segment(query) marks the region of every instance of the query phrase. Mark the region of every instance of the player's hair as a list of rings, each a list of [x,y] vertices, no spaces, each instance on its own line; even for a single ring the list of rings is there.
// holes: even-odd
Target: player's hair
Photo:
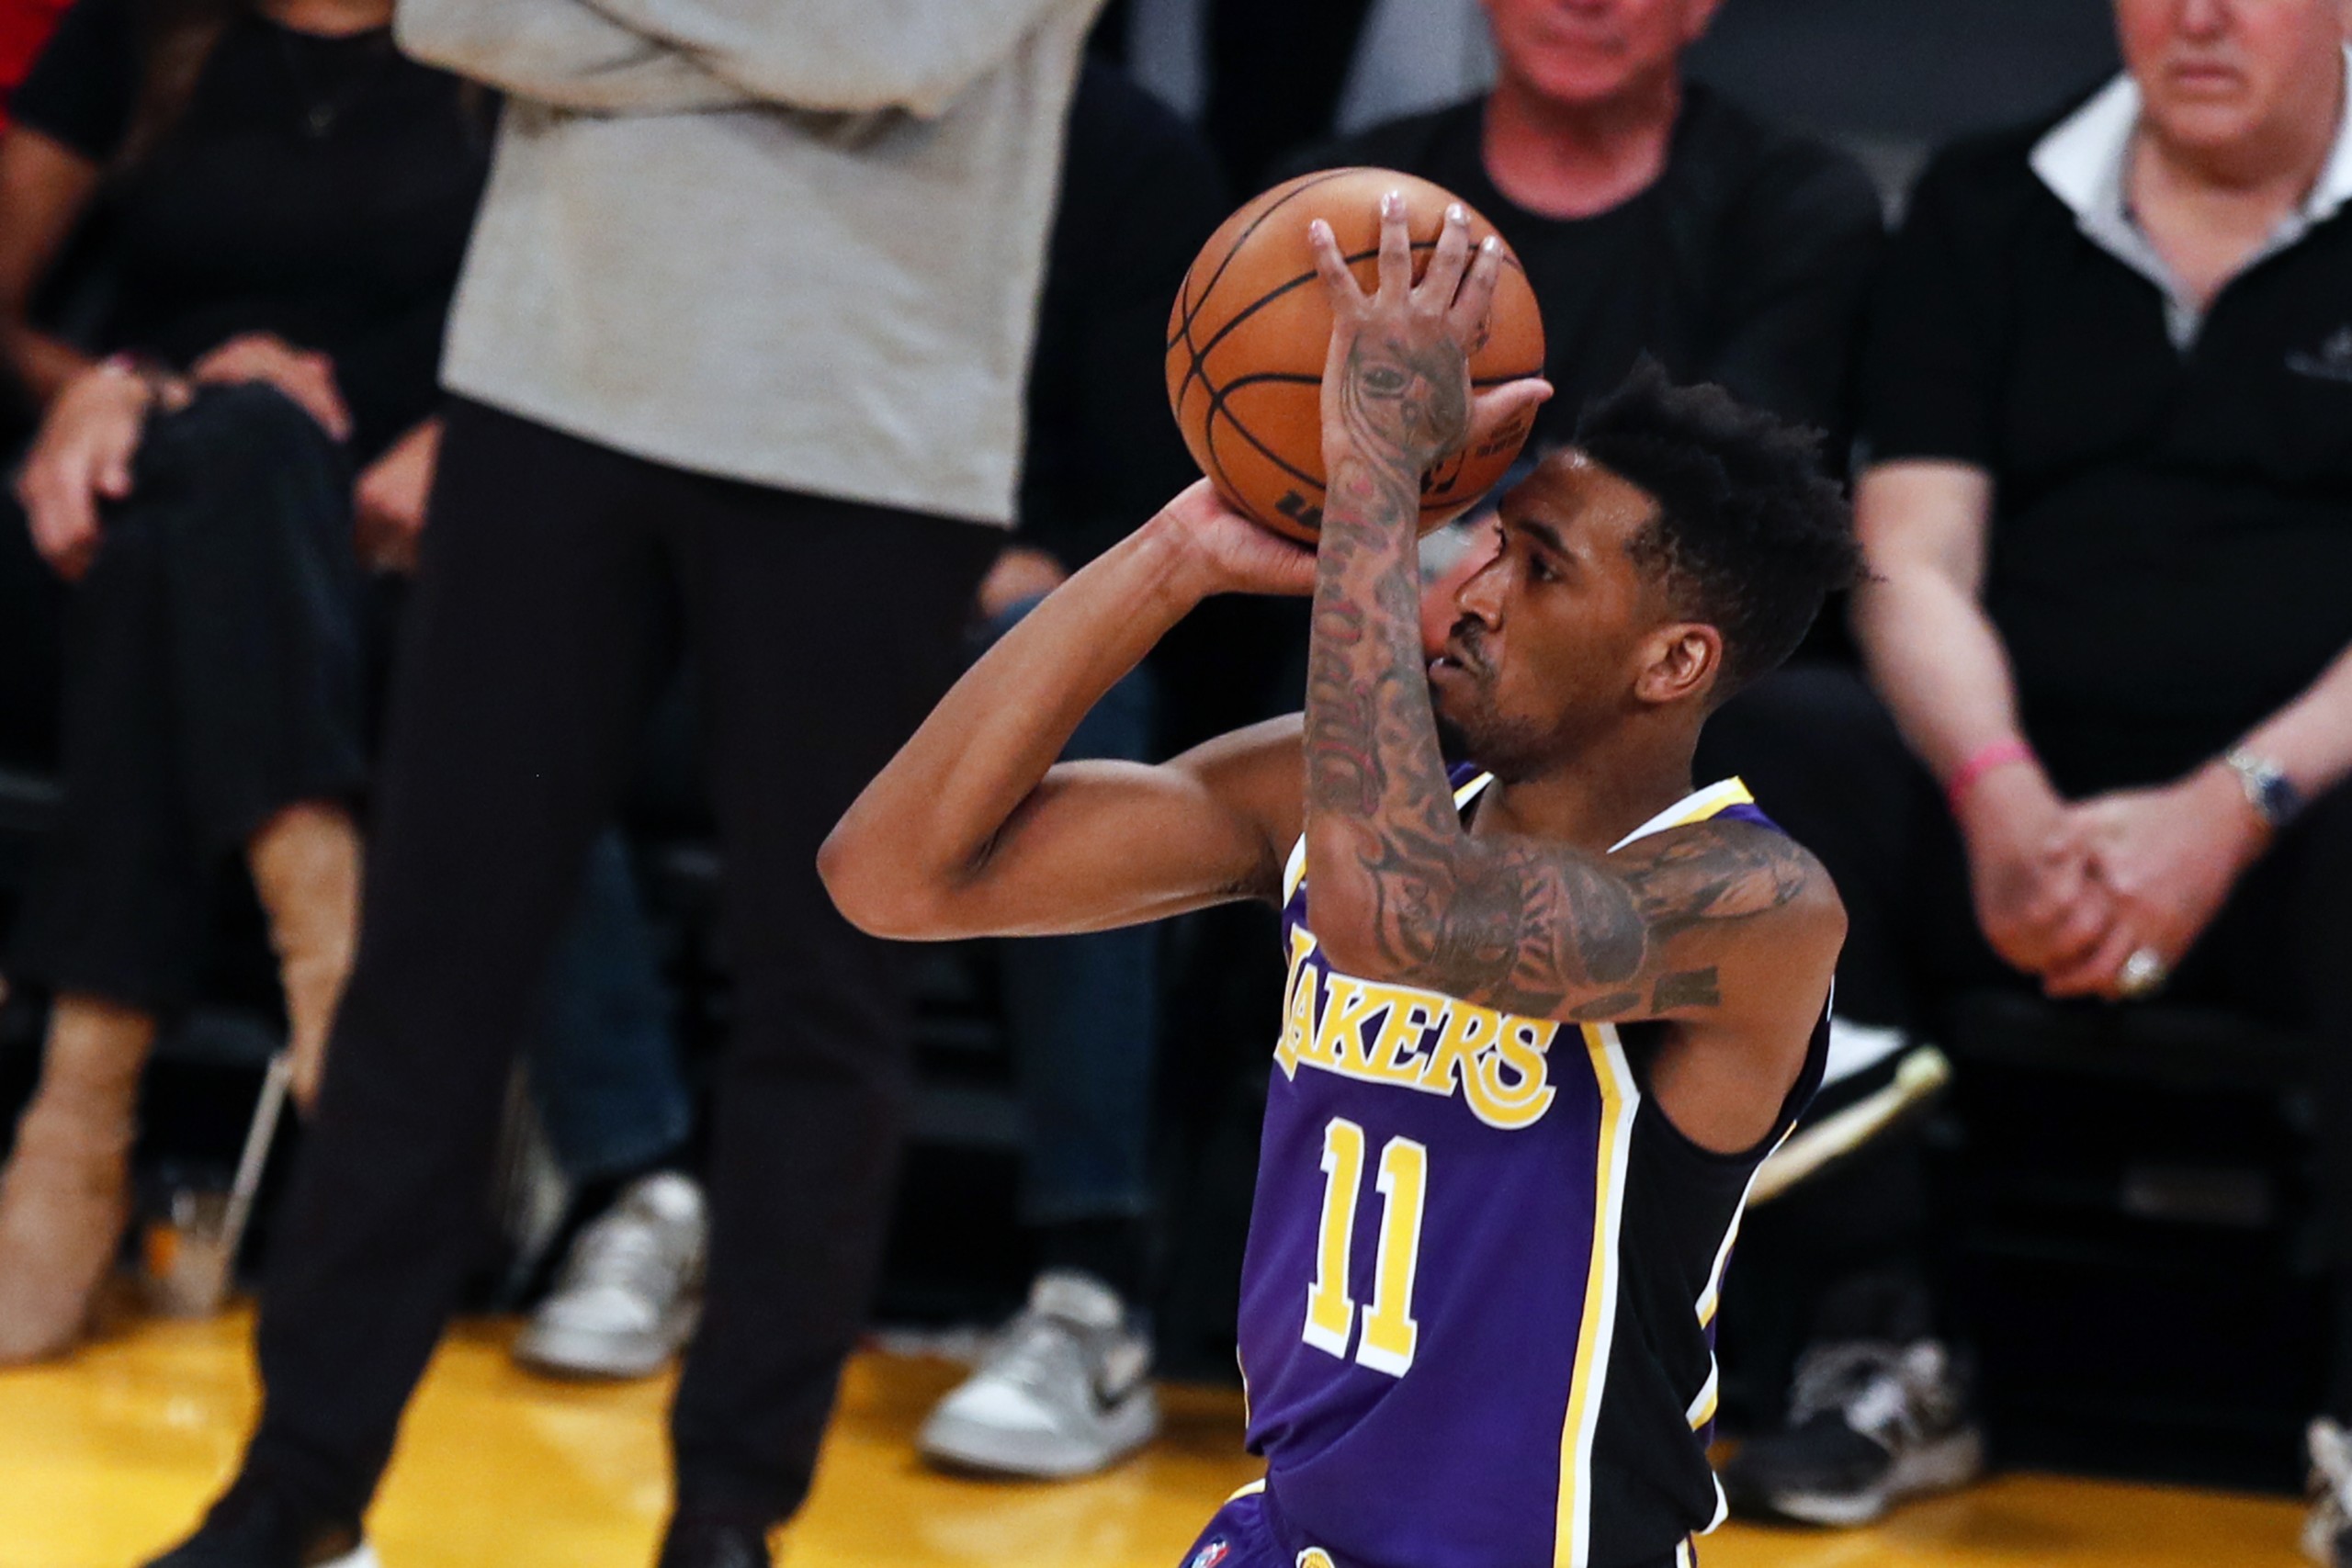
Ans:
[[[1658,502],[1658,514],[1633,545],[1636,564],[1661,574],[1681,610],[1717,627],[1724,639],[1724,667],[1711,696],[1716,703],[1780,664],[1798,647],[1829,593],[1854,584],[1861,571],[1849,504],[1820,462],[1820,435],[1743,405],[1717,385],[1678,386],[1646,355],[1620,388],[1586,408],[1573,440],[1589,457],[1642,490]]]

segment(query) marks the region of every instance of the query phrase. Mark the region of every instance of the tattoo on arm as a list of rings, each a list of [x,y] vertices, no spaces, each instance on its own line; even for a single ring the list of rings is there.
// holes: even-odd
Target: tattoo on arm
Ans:
[[[1652,995],[1651,1010],[1660,1014],[1679,1009],[1720,1006],[1722,1000],[1716,966],[1711,965],[1702,969],[1668,974],[1659,976]]]
[[[1527,841],[1474,842],[1463,829],[1437,742],[1419,632],[1419,591],[1416,546],[1421,472],[1466,434],[1468,387],[1458,350],[1374,329],[1358,337],[1345,362],[1337,406],[1350,440],[1330,475],[1318,554],[1306,722],[1308,824],[1340,825],[1373,890],[1373,942],[1396,978],[1519,1014],[1590,1020],[1628,1016],[1648,997],[1656,1012],[1721,1005],[1718,972],[1669,951],[1687,931],[1780,908],[1805,890],[1813,863],[1789,840],[1748,824],[1701,824],[1609,858]]]

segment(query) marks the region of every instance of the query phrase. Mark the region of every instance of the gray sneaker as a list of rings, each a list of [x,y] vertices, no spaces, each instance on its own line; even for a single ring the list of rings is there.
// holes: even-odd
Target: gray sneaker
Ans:
[[[2352,1568],[2352,1435],[2332,1420],[2322,1418],[2312,1422],[2307,1435],[2310,1461],[2309,1506],[2301,1544],[2306,1558],[2324,1568]]]
[[[1124,1303],[1114,1292],[1082,1272],[1048,1271],[1035,1280],[1028,1307],[1010,1323],[974,1374],[940,1402],[920,1433],[919,1447],[925,1458],[950,1467],[1028,1478],[1072,1478],[1104,1469],[1148,1443],[1159,1427],[1158,1407],[1148,1378],[1151,1354],[1148,1339],[1130,1326]]]
[[[708,1229],[704,1196],[693,1179],[667,1172],[643,1178],[628,1188],[609,1211],[583,1230],[571,1249],[556,1285],[514,1342],[514,1354],[525,1366],[561,1377],[630,1378],[650,1375],[663,1367],[690,1338],[697,1319]]]

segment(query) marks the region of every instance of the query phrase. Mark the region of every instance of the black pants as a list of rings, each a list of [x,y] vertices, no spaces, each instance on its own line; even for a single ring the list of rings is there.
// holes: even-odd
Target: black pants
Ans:
[[[246,1466],[319,1507],[356,1515],[367,1503],[470,1258],[513,1055],[593,835],[608,820],[683,628],[699,670],[713,798],[727,859],[722,934],[733,966],[735,1031],[717,1083],[712,1161],[713,1248],[705,1313],[672,1414],[680,1506],[765,1521],[786,1517],[805,1495],[842,1359],[854,1345],[876,1268],[909,1078],[899,950],[855,932],[832,909],[813,868],[821,838],[957,673],[975,588],[1000,539],[983,527],[688,475],[462,402],[451,412],[378,775],[359,951],[329,1056],[322,1105],[275,1237],[258,1337],[266,1404]]]
[[[157,1010],[187,1001],[200,968],[215,872],[252,832],[289,803],[356,795],[365,767],[364,584],[351,545],[351,475],[344,451],[294,404],[266,386],[209,389],[185,412],[150,423],[136,462],[132,496],[106,511],[101,547],[90,570],[66,597],[61,761],[63,801],[16,933],[8,971],[17,979]]]
[[[1891,717],[1853,672],[1815,666],[1781,671],[1729,704],[1710,725],[1702,750],[1703,772],[1742,773],[1766,810],[1826,863],[1848,908],[1850,930],[1837,976],[1838,1012],[1860,1023],[1926,1030],[1938,1002],[1962,988],[2003,985],[2039,991],[2038,982],[2008,968],[1985,943],[1974,922],[1962,846],[1937,785],[1904,743]],[[2165,1000],[2236,1010],[2315,1039],[2323,1194],[2338,1275],[2352,1280],[2352,992],[2341,981],[2352,953],[2352,789],[2338,789],[2315,803],[2250,872],[2166,986]],[[1829,1269],[1860,1269],[1916,1243],[1921,1229],[1917,1143],[1906,1139],[1871,1154],[1868,1170],[1799,1188],[1758,1213],[1743,1234],[1747,1250],[1764,1250],[1777,1235],[1816,1252]],[[2352,1356],[2347,1356],[2337,1383],[2352,1392]]]

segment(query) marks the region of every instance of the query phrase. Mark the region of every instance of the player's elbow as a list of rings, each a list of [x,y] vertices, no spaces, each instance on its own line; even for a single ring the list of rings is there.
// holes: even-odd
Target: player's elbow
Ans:
[[[1381,940],[1378,895],[1368,874],[1360,870],[1332,878],[1317,871],[1310,893],[1310,919],[1317,946],[1332,968],[1358,978],[1384,983],[1404,978],[1392,971],[1398,967],[1389,946]]]
[[[854,926],[869,935],[900,941],[937,940],[949,934],[944,900],[920,878],[907,874],[903,863],[883,844],[845,819],[824,840],[816,858],[819,875],[839,913]]]

